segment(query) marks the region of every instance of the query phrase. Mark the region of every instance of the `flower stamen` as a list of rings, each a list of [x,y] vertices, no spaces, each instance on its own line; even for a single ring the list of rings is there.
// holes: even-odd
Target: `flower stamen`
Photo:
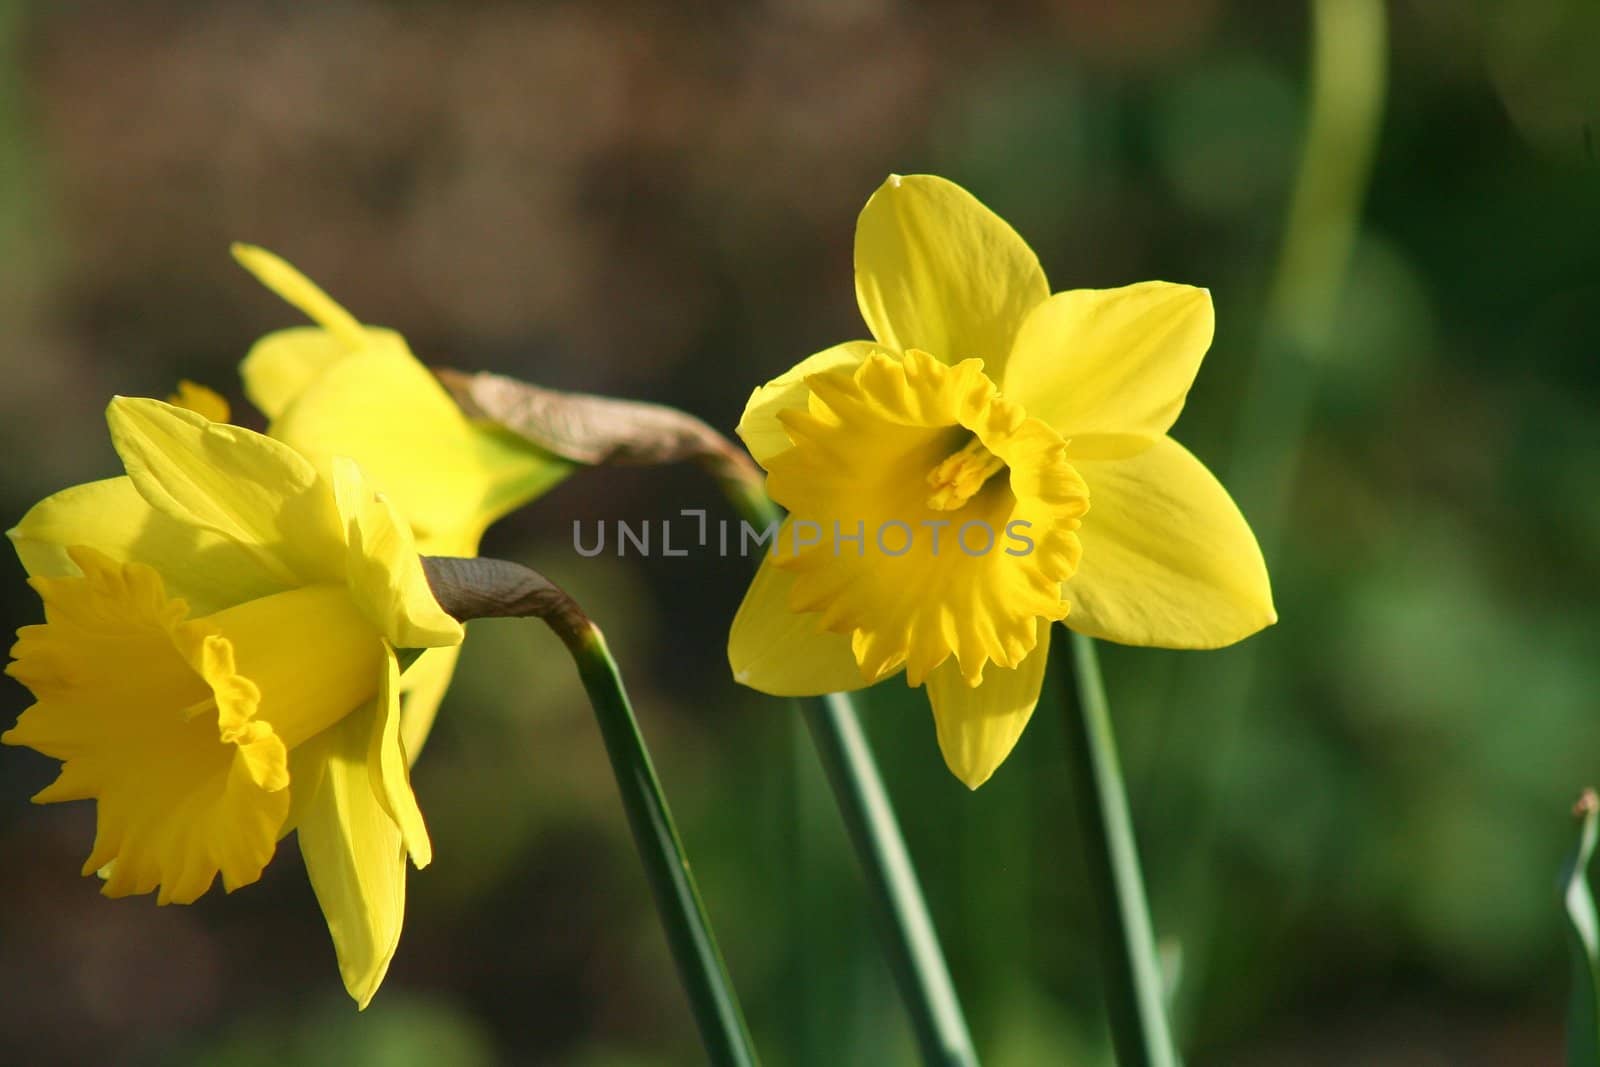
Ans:
[[[214,694],[208,695],[183,709],[181,713],[182,721],[188,722],[200,715],[218,711],[218,706]]]
[[[955,511],[963,507],[979,492],[990,477],[1006,468],[1005,462],[990,452],[978,437],[973,436],[965,446],[942,461],[927,474],[926,482],[934,491],[926,498],[926,506],[937,511]]]

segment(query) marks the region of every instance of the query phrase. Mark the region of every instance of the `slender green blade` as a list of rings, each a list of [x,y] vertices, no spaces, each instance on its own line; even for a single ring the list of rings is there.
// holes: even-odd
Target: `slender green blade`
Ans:
[[[1570,1067],[1595,1067],[1600,1064],[1600,919],[1588,873],[1600,833],[1600,798],[1593,789],[1585,791],[1574,810],[1579,822],[1578,840],[1563,872],[1560,889],[1565,913],[1572,964],[1572,985],[1567,1024],[1567,1061]]]

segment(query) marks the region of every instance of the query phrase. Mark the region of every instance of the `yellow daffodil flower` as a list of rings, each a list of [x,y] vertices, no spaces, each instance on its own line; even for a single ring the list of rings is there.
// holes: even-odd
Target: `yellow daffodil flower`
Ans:
[[[108,426],[127,475],[64,490],[35,505],[9,535],[44,604],[46,623],[22,628],[7,672],[32,690],[36,701],[0,739],[63,761],[59,778],[34,798],[39,803],[86,799],[97,801],[97,834],[82,873],[101,872],[109,897],[157,892],[159,904],[194,902],[220,877],[228,892],[257,880],[284,835],[296,830],[306,869],[327,920],[346,987],[363,1008],[371,999],[397,947],[404,905],[406,855],[420,868],[432,859],[429,838],[409,782],[399,723],[399,650],[456,646],[463,630],[432,597],[408,525],[348,459],[334,464],[326,477],[286,444],[154,400],[116,398],[108,409]]]
[[[1052,294],[1035,254],[1008,225],[963,189],[935,176],[892,177],[870,198],[858,221],[854,256],[858,303],[873,340],[848,342],[813,355],[752,394],[737,430],[768,476],[768,493],[790,513],[733,621],[728,654],[737,680],[768,693],[800,696],[861,688],[898,672],[929,693],[941,749],[951,770],[972,789],[986,781],[1014,746],[1040,695],[1052,620],[1091,636],[1134,645],[1207,649],[1235,642],[1276,621],[1265,565],[1253,535],[1229,495],[1199,461],[1168,435],[1213,335],[1213,311],[1207,290],[1162,282]]]
[[[273,332],[255,344],[240,367],[247,396],[270,420],[269,435],[290,445],[324,471],[339,457],[352,458],[409,522],[422,554],[474,557],[488,524],[546,492],[572,471],[572,465],[499,428],[469,420],[396,331],[363,325],[290,264],[264,249],[235,244],[234,257],[267,287],[308,316],[316,325]],[[453,647],[427,652],[405,671],[401,684],[404,695],[402,729],[412,759],[421,750],[452,675],[460,650]]]

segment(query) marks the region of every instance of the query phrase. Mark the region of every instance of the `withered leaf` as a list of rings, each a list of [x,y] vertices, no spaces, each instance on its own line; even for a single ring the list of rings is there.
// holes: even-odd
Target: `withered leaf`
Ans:
[[[434,368],[434,372],[469,417],[493,422],[560,457],[588,465],[614,464],[649,465],[695,460],[722,475],[753,476],[753,465],[743,451],[700,419],[668,406],[545,388],[492,372],[467,373],[447,368]]]

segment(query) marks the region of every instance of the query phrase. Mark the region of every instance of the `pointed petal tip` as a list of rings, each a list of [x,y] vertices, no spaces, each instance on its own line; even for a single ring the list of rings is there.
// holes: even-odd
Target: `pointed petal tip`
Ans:
[[[1197,647],[1221,649],[1236,644],[1258,635],[1279,622],[1279,616],[1269,593],[1254,622],[1242,626],[1236,636],[1231,636],[1231,639],[1219,639],[1213,644]]]
[[[230,252],[237,263],[252,274],[258,282],[307,316],[315,324],[325,329],[349,349],[358,349],[365,341],[365,332],[360,322],[301,271],[282,257],[264,248],[236,241],[230,247]]]
[[[392,948],[389,957],[369,968],[365,974],[356,973],[341,966],[341,978],[348,994],[355,1002],[358,1012],[364,1012],[374,1000],[386,977],[392,959],[393,953]]]
[[[264,247],[246,242],[232,242],[229,247],[231,257],[242,267],[270,288],[272,287],[265,276],[276,270],[285,270],[298,274],[298,272],[279,256]]]
[[[1047,661],[1050,621],[1043,619],[1037,621],[1035,646],[1013,669],[991,666],[981,687],[970,687],[956,662],[948,662],[930,678],[927,689],[941,753],[948,769],[973,792],[988,781],[1014,750],[1038,702]]]
[[[940,747],[947,769],[970,791],[974,792],[991,779],[1013,749],[1016,740],[1000,747],[961,745],[950,735],[940,732]]]
[[[193,423],[208,422],[195,412],[153,397],[114,394],[107,405],[106,411],[108,422],[114,417],[123,418],[135,413],[144,412],[157,412],[172,413]]]
[[[947,764],[952,773],[971,791],[975,792],[992,777],[998,765],[984,768],[980,766],[958,767],[953,764]]]
[[[276,276],[287,274],[298,275],[297,271],[280,257],[266,248],[249,243],[236,241],[230,244],[229,251],[235,262],[266,287],[282,294],[272,280]]]

